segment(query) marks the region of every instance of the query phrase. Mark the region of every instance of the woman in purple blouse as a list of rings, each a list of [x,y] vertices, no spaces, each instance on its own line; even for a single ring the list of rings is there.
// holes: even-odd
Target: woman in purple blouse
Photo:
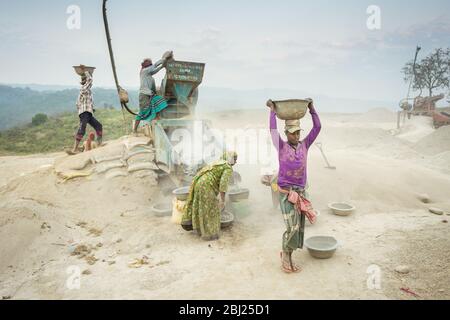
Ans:
[[[266,105],[271,109],[270,116],[270,126],[272,141],[278,152],[279,163],[278,182],[278,186],[280,190],[280,204],[283,216],[286,226],[286,230],[283,235],[281,258],[283,271],[288,273],[301,271],[300,267],[296,266],[292,260],[292,253],[297,249],[303,247],[305,220],[305,215],[299,214],[294,205],[288,201],[288,192],[291,190],[295,191],[300,195],[305,198],[305,188],[307,181],[307,157],[309,149],[316,139],[321,129],[321,125],[319,117],[315,110],[313,102],[310,103],[308,107],[313,120],[313,128],[304,140],[300,140],[300,120],[292,120],[286,121],[285,132],[287,138],[287,142],[282,139],[277,129],[277,124],[275,106],[273,102],[269,100]]]

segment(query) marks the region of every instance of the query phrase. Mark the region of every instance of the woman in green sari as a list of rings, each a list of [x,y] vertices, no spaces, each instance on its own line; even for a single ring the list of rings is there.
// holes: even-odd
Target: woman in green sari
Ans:
[[[233,172],[232,168],[237,160],[237,154],[234,152],[227,152],[222,159],[212,164],[205,167],[197,173],[192,182],[181,225],[187,231],[195,230],[204,240],[210,241],[219,239],[220,228],[221,212],[225,205],[225,195],[228,189],[229,182]],[[220,194],[220,203],[217,198],[218,194]]]

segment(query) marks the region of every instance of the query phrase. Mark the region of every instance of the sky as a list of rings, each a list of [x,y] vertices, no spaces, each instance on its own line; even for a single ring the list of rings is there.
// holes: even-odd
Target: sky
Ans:
[[[225,1],[197,0],[146,1],[142,0],[108,0],[108,15],[119,80],[123,87],[137,87],[139,83],[139,69],[143,58],[150,57],[155,61],[167,50],[173,50],[177,60],[207,63],[203,86],[242,89],[280,88],[344,98],[384,100],[398,101],[406,95],[407,87],[403,80],[401,70],[405,63],[413,59],[417,43],[422,47],[419,58],[439,47],[450,47],[450,0],[413,1],[399,0],[345,0],[341,1],[263,0],[229,0]],[[70,66],[81,64],[96,66],[94,85],[108,87],[114,86],[102,19],[101,0],[48,0],[32,1],[20,0],[12,1],[0,0],[0,83],[29,83],[59,85],[77,85],[79,80]],[[366,11],[371,4],[380,8],[380,29],[368,30],[367,21],[372,15]],[[67,23],[74,15],[66,10],[72,5],[80,8],[80,28],[68,28]],[[158,80],[163,77],[163,72],[157,75]]]

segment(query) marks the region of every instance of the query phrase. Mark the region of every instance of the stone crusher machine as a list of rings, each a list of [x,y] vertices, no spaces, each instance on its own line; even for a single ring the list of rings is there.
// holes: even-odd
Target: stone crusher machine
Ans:
[[[155,159],[159,168],[171,178],[177,177],[181,179],[170,179],[177,184],[185,184],[184,180],[190,181],[200,167],[206,163],[217,159],[224,152],[224,144],[218,137],[213,134],[208,121],[196,120],[194,116],[198,97],[198,86],[202,83],[205,67],[205,63],[200,63],[181,61],[176,61],[172,59],[166,63],[166,73],[158,93],[166,99],[169,105],[160,115],[161,119],[151,125],[152,141],[155,152]],[[128,100],[126,91],[121,88],[118,81],[107,16],[106,0],[103,0],[103,19],[113,74],[122,108],[134,115],[136,114],[127,106]]]
[[[441,100],[445,97],[444,93],[436,96],[426,97],[419,96],[413,99],[413,104],[410,104],[407,99],[403,99],[400,103],[400,108],[404,110],[402,112],[408,116],[409,119],[411,115],[418,116],[428,116],[433,118],[433,124],[435,128],[446,125],[450,125],[450,114],[447,112],[436,108],[436,103]],[[400,121],[400,118],[397,120]]]
[[[440,100],[441,100],[445,97],[444,93],[439,95],[428,97],[423,97],[419,96],[414,99],[414,103],[412,107],[411,113],[414,115],[419,115],[432,116],[436,109],[436,103]]]
[[[416,97],[414,100],[414,104],[411,113],[414,115],[422,115],[429,116],[433,118],[433,125],[436,129],[442,126],[450,125],[450,113],[440,109],[436,108],[436,103],[441,100],[446,96],[443,94],[429,97]]]
[[[198,98],[198,88],[203,79],[205,64],[201,63],[171,60],[166,64],[166,73],[158,93],[166,99],[169,106],[159,114],[161,118],[151,126],[156,159],[158,166],[168,174],[177,177],[181,184],[189,182],[198,169],[208,162],[218,159],[225,149],[223,141],[211,131],[209,121],[195,119],[195,109]]]

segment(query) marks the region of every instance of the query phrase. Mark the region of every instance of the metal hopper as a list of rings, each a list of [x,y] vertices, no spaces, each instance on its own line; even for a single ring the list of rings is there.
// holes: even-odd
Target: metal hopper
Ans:
[[[198,86],[202,83],[205,67],[205,63],[199,63],[173,60],[168,62],[166,66],[166,75],[161,84],[161,95],[168,101],[169,107],[161,113],[161,119],[176,119],[193,115],[195,111],[195,107],[198,99]]]

